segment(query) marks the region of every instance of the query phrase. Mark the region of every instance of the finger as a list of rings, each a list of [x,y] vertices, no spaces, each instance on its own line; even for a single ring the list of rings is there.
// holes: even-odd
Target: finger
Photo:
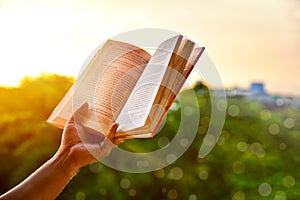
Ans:
[[[119,131],[121,132],[117,132],[115,135],[115,138],[124,138],[124,139],[132,137],[133,136],[127,133],[122,131]]]
[[[64,129],[76,128],[75,127],[75,123],[76,125],[75,120],[75,119],[73,115],[71,115],[69,119],[67,121],[64,127]]]
[[[66,124],[69,124],[74,122],[74,115],[71,115]]]
[[[112,143],[114,141],[115,135],[119,125],[118,123],[113,123],[110,128],[109,131],[108,135],[107,136],[107,137]]]
[[[81,123],[85,117],[86,115],[87,117],[88,111],[89,106],[88,103],[84,102],[86,103],[83,103],[78,109],[77,108],[73,114],[75,123],[79,125],[81,125]]]
[[[113,143],[116,145],[118,145],[124,142],[124,138],[116,138]]]
[[[83,113],[87,111],[89,107],[88,103],[86,102],[82,104],[75,112],[76,113]]]

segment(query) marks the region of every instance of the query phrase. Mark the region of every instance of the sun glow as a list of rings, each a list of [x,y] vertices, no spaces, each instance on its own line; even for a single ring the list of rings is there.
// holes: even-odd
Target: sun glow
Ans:
[[[255,0],[246,2],[231,0],[225,2],[219,1],[194,1],[188,4],[184,3],[176,3],[172,1],[150,2],[141,3],[135,0],[122,3],[113,0],[108,2],[96,1],[37,1],[33,0],[27,1],[16,0],[12,1],[0,0],[0,85],[17,85],[20,79],[26,75],[36,76],[43,72],[76,76],[80,69],[83,62],[94,49],[107,39],[125,31],[140,28],[160,28],[169,29],[186,35],[190,37],[201,45],[206,47],[206,51],[217,67],[225,86],[248,86],[252,80],[257,80],[265,82],[268,90],[292,93],[299,92],[300,84],[298,80],[300,61],[298,56],[300,52],[299,24],[300,20],[300,2],[295,0],[287,1],[278,0],[274,1],[265,1]]]

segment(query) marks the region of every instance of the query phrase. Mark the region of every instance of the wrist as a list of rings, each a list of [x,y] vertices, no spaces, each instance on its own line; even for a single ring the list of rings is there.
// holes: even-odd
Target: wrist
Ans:
[[[80,167],[78,166],[77,165],[73,158],[71,151],[67,150],[58,150],[58,152],[53,156],[52,161],[53,159],[53,164],[61,171],[69,176],[69,178],[72,178],[78,172]]]

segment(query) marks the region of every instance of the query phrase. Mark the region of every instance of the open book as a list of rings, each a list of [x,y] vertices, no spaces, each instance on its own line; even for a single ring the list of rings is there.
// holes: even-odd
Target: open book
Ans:
[[[133,45],[119,41],[109,40],[97,51],[88,64],[78,77],[75,83],[57,106],[48,119],[47,122],[62,129],[71,115],[76,110],[86,101],[89,105],[89,112],[83,115],[80,123],[84,126],[99,133],[106,134],[111,124],[115,122],[119,123],[120,134],[125,134],[129,137],[138,138],[142,138],[153,137],[157,131],[176,97],[199,58],[204,51],[204,47],[197,47],[194,42],[183,38],[180,34],[165,41],[159,45],[152,56],[145,50]]]

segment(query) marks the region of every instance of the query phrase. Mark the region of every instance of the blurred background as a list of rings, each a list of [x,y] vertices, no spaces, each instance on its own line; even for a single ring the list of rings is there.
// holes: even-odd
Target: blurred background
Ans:
[[[0,0],[0,93],[1,97],[0,118],[0,193],[4,192],[20,182],[54,154],[59,145],[62,130],[49,126],[45,121],[65,93],[73,83],[85,59],[96,47],[107,39],[122,32],[140,28],[161,28],[173,30],[188,36],[199,44],[206,47],[206,51],[215,64],[226,88],[227,100],[227,115],[223,131],[216,146],[205,159],[198,158],[198,152],[209,125],[211,113],[210,95],[218,95],[218,90],[207,85],[201,80],[192,88],[198,95],[201,117],[197,136],[186,153],[168,167],[152,172],[141,174],[122,173],[98,163],[85,167],[70,182],[58,199],[206,199],[232,199],[236,200],[251,199],[299,199],[300,194],[299,151],[298,145],[300,141],[300,83],[298,79],[300,72],[300,0],[233,1],[186,1],[179,3],[172,1],[153,1],[149,2],[131,1],[121,2],[111,1],[29,1]],[[152,139],[131,140],[123,144],[122,148],[138,152],[150,151],[165,146],[174,136],[180,121],[181,107],[176,105],[169,113],[166,124],[160,133]],[[190,101],[187,96],[182,95],[184,101]]]

